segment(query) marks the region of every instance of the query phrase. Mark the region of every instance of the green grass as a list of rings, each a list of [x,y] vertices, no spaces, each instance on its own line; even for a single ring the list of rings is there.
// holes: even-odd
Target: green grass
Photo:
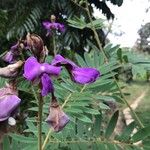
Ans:
[[[125,89],[125,92],[129,92],[130,94],[131,95],[125,97],[127,98],[129,103],[133,103],[133,101],[137,99],[144,91],[147,91],[146,94],[138,106],[135,111],[137,115],[138,116],[145,127],[148,126],[150,126],[150,83],[142,82],[133,82],[135,83],[128,84]],[[144,145],[146,145],[150,146],[149,141],[150,143],[150,136],[145,140],[144,141]]]
[[[150,83],[144,82],[143,82],[137,81],[139,82],[134,82],[130,84],[127,84],[125,90],[125,92],[129,92],[131,94],[127,96],[126,97],[129,103],[133,103],[133,101],[135,101],[143,92],[147,90],[147,92],[145,96],[142,100],[139,105],[136,109],[135,111],[141,120],[142,122],[145,126],[149,124],[150,126]]]

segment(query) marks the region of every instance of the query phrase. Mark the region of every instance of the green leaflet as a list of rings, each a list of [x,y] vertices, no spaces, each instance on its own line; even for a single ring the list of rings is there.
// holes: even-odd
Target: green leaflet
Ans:
[[[119,111],[117,110],[113,115],[111,119],[112,120],[110,120],[105,132],[105,137],[108,139],[112,134],[115,128],[119,115]]]
[[[138,131],[137,130],[137,134],[136,132],[132,137],[132,141],[134,142],[137,142],[141,140],[143,140],[150,135],[150,126],[146,126],[148,127],[145,127],[141,129]]]
[[[35,138],[30,137],[26,137],[22,135],[15,134],[12,133],[8,135],[13,138],[15,140],[22,143],[36,143],[37,141],[37,139]]]

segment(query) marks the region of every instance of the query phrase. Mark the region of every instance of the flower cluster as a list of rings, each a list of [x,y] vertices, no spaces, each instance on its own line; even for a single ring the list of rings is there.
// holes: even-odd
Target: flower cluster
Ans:
[[[55,131],[60,131],[69,121],[69,119],[67,115],[63,112],[56,99],[54,95],[54,88],[51,77],[54,76],[58,76],[60,73],[62,69],[62,66],[66,67],[70,75],[72,80],[77,83],[82,84],[86,84],[95,82],[96,80],[100,75],[99,71],[93,68],[80,67],[70,60],[66,59],[60,55],[56,55],[52,61],[52,63],[51,64],[45,63],[39,63],[35,57],[29,57],[26,61],[24,67],[24,77],[28,80],[33,82],[36,81],[40,82],[42,86],[41,87],[41,92],[42,96],[46,96],[48,93],[52,93],[52,100],[50,106],[50,113],[46,121],[48,123],[52,126]]]
[[[11,46],[10,50],[2,57],[3,60],[8,63],[11,64],[15,63],[16,61],[22,59],[24,61],[22,57],[23,55],[23,53],[27,55],[28,55],[28,51],[29,52],[37,58],[39,62],[43,62],[48,52],[47,51],[46,45],[45,47],[43,41],[41,38],[41,37],[35,34],[30,34],[29,32],[26,36],[26,38],[18,41],[15,45]]]
[[[54,89],[52,77],[58,77],[60,74],[64,66],[69,73],[70,76],[73,81],[79,84],[89,84],[94,82],[100,77],[100,73],[97,69],[93,68],[85,67],[80,67],[70,60],[65,58],[59,54],[55,56],[51,62],[45,62],[45,58],[48,53],[43,41],[39,35],[33,34],[28,33],[24,40],[20,40],[13,46],[10,49],[3,57],[3,60],[10,64],[9,65],[0,69],[0,76],[13,80],[13,84],[6,84],[8,85],[0,90],[0,122],[7,121],[11,120],[10,117],[14,115],[21,101],[18,95],[16,87],[16,82],[18,75],[22,75],[22,72],[19,71],[24,64],[23,71],[23,75],[27,80],[32,82],[32,83],[40,85],[40,93],[42,97],[46,96],[50,93],[52,98],[49,109],[49,114],[46,120],[47,123],[57,132],[61,131],[66,125],[70,120],[68,116],[64,113],[56,98],[54,94]],[[47,31],[47,36],[53,32],[57,31],[64,32],[64,25],[59,23],[55,22],[56,18],[53,14],[51,17],[51,22],[43,22],[43,25]]]
[[[60,23],[55,22],[56,19],[54,15],[51,15],[51,22],[49,21],[45,21],[42,23],[44,27],[47,31],[46,37],[47,36],[48,36],[52,34],[52,31],[56,31],[63,32],[65,31],[64,25]]]

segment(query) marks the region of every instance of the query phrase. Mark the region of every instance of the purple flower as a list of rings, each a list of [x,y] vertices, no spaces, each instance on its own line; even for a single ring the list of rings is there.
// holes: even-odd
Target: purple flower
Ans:
[[[53,91],[54,90],[52,82],[49,76],[57,76],[59,75],[61,71],[61,67],[54,66],[47,64],[49,63],[44,63],[40,64],[35,57],[29,57],[26,61],[24,67],[24,76],[27,80],[32,81],[37,80],[35,79],[40,79],[42,84],[42,96],[46,96],[48,93]]]
[[[70,120],[68,116],[63,112],[58,103],[56,99],[54,101],[53,99],[50,106],[50,110],[48,111],[50,111],[49,115],[46,120],[47,123],[52,127],[55,132],[58,132],[62,130],[67,124]]]
[[[12,51],[8,51],[2,58],[5,62],[12,63],[15,61],[14,53]]]
[[[57,30],[61,32],[64,32],[65,30],[64,25],[59,23],[46,21],[42,23],[45,29],[47,30],[47,35],[46,33],[47,36],[50,35],[52,30]]]
[[[99,76],[100,78],[100,72],[96,69],[95,68],[81,67],[77,66],[75,63],[70,60],[64,58],[60,55],[56,55],[52,62],[52,65],[56,66],[60,66],[64,65],[69,72],[71,76],[72,80],[78,83],[83,84],[91,83],[95,82],[98,78]]]
[[[18,51],[19,47],[19,43],[16,44],[12,46],[11,45],[10,51],[7,52],[2,58],[5,62],[12,63],[14,63],[16,59],[16,58],[19,54],[19,49]]]
[[[18,93],[13,89],[9,88],[11,87],[6,87],[1,89],[0,90],[0,122],[7,120],[10,116],[12,116],[15,111],[19,105],[21,101],[17,96],[16,94]]]

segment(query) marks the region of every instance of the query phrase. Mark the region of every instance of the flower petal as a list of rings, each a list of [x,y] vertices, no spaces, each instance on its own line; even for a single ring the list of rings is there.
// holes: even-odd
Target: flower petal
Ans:
[[[16,95],[5,95],[7,96],[0,97],[0,122],[8,119],[13,111],[18,107],[21,101]]]
[[[42,23],[46,30],[47,28],[47,30],[50,29],[51,23],[47,21],[46,21]]]
[[[54,89],[52,81],[50,77],[45,73],[44,73],[41,78],[42,88],[42,94],[41,92],[42,96],[45,96],[49,93],[54,91]]]
[[[52,61],[51,65],[52,64],[53,65],[60,66],[64,65],[66,67],[72,78],[75,82],[82,84],[92,83],[96,81],[96,79],[100,76],[100,72],[97,69],[93,68],[84,68],[78,67],[75,63],[70,60],[64,58],[60,55],[56,55]]]
[[[72,69],[73,68],[78,67],[75,63],[68,59],[66,59],[60,55],[58,55],[60,54],[56,55],[52,61],[52,63],[50,64],[58,66],[67,65]]]
[[[44,63],[42,64],[43,70],[45,67],[45,71],[44,72],[50,75],[57,76],[59,75],[61,71],[61,67],[57,67],[52,65],[49,65],[48,63]]]
[[[100,75],[100,73],[97,69],[93,68],[81,68],[79,67],[72,70],[72,79],[76,82],[82,84],[92,83],[96,81],[96,80]]]
[[[50,65],[47,63],[40,64],[35,57],[31,57],[27,59],[24,66],[24,77],[31,81],[35,80],[37,78],[44,73],[46,73],[50,75],[58,76],[59,75],[61,71],[61,67],[54,66]]]
[[[24,67],[24,74],[23,74],[25,78],[26,78],[31,81],[32,81],[36,78],[39,77],[42,72],[40,63],[38,63],[36,58],[34,57],[29,57],[26,61]]]
[[[55,132],[58,132],[62,130],[67,124],[70,120],[68,116],[64,113],[58,104],[56,105],[58,106],[50,106],[50,113],[46,120],[47,123],[53,128]]]

